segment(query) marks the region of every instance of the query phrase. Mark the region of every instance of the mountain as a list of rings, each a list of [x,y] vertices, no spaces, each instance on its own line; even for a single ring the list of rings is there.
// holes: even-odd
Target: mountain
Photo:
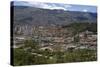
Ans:
[[[67,24],[66,25],[70,23],[77,22],[81,22],[79,23],[83,22],[87,22],[92,23],[97,22],[97,13],[84,12],[72,11],[57,10],[56,9],[54,10],[44,9],[32,7],[24,6],[13,6],[14,8],[14,23],[17,24],[23,24],[38,25],[44,25],[57,24],[61,25],[65,24],[63,25]]]
[[[20,31],[20,32],[22,31],[26,34],[32,34],[32,27],[35,26],[44,26],[57,25],[55,26],[61,25],[59,26],[63,25],[67,25],[69,24],[78,22],[79,23],[88,23],[86,22],[91,23],[96,23],[97,21],[97,13],[86,12],[72,11],[65,11],[61,9],[57,10],[59,9],[56,9],[52,10],[39,8],[26,6],[11,6],[13,9],[14,7],[13,12],[14,14],[13,15],[14,23],[13,21],[14,27],[14,31],[18,31],[16,32]]]
[[[97,7],[92,5],[91,6],[89,5],[77,5],[71,4],[57,3],[44,2],[40,2],[28,1],[13,1],[10,3],[13,3],[13,6],[26,6],[39,8],[52,10],[56,9],[60,10],[59,9],[66,11],[75,11],[88,12],[93,12],[93,13],[97,12]]]

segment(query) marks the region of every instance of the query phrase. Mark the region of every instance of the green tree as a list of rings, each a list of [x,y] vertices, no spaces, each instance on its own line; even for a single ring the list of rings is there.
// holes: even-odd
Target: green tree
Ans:
[[[29,40],[25,40],[24,43],[24,48],[26,48],[30,47],[31,49],[35,49],[35,50],[39,48],[39,43],[34,41],[35,40],[30,39]]]

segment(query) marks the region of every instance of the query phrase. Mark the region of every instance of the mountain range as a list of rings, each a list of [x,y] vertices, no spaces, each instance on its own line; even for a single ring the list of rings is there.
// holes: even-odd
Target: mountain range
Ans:
[[[91,12],[96,13],[97,11],[97,7],[95,6],[90,5],[92,6],[89,5],[76,5],[72,4],[60,3],[55,3],[45,2],[41,2],[27,1],[13,1],[13,5],[16,6],[27,6],[40,8],[44,9],[48,9],[52,10],[57,9],[61,9],[67,11],[76,11],[87,12]]]
[[[70,23],[77,22],[83,23],[84,21],[84,23],[87,22],[92,23],[97,22],[97,13],[87,12],[72,11],[65,11],[61,9],[57,10],[59,9],[49,10],[51,9],[45,9],[33,7],[25,6],[12,6],[14,9],[13,8],[14,14],[13,13],[14,17],[13,20],[14,18],[14,24],[20,24],[24,25],[22,24],[37,25],[51,25],[49,24],[63,25],[63,24],[66,25]]]

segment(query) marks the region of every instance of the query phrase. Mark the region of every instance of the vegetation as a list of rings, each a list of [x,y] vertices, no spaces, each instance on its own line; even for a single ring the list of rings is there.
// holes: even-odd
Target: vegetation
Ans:
[[[74,23],[70,23],[72,24],[62,26],[62,28],[68,28],[72,30],[74,34],[76,34],[83,31],[87,30],[91,31],[95,33],[97,32],[97,23],[90,23],[88,22],[84,23],[80,22],[76,22]]]
[[[51,54],[47,52],[48,53],[43,52],[43,50],[40,54],[43,56],[32,55],[31,53],[26,52],[22,49],[15,49],[14,52],[14,65],[24,65],[39,64],[44,64],[59,63],[73,62],[77,62],[90,61],[96,61],[97,58],[95,54],[95,51],[91,50],[76,50],[72,52],[68,51],[69,52],[52,52]],[[48,57],[45,57],[46,56]]]
[[[31,39],[29,40],[25,40],[24,43],[25,45],[22,47],[26,48],[30,47],[32,49],[38,49],[39,45],[37,44],[39,43]]]
[[[34,46],[34,47],[32,45],[31,48],[32,46],[31,50],[34,49],[36,50],[32,52],[33,51],[29,52],[28,50],[24,50],[27,48],[23,47],[25,48],[14,48],[14,64],[15,66],[18,65],[16,66],[21,65],[30,65],[35,64],[33,65],[38,64],[48,64],[59,63],[74,62],[78,62],[82,61],[80,62],[85,61],[95,61],[97,59],[96,55],[96,51],[94,50],[85,49],[81,50],[83,49],[79,50],[80,49],[76,50],[70,50],[70,49],[67,51],[59,52],[61,51],[52,52],[49,50],[41,51],[35,48],[33,48],[36,47],[38,47],[36,43],[30,40],[25,42],[27,44],[24,44],[28,46],[26,47],[30,47],[29,43],[30,44],[33,44]],[[36,53],[34,54],[31,53]],[[35,43],[35,46],[34,44]]]

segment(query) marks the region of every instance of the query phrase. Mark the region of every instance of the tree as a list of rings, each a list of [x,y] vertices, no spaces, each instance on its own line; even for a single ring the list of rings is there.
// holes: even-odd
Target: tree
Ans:
[[[31,47],[29,48],[33,49],[37,50],[39,47],[39,46],[38,42],[33,41],[35,40],[29,39],[31,40],[25,40],[24,43],[24,48],[26,48]]]
[[[15,66],[18,65],[16,66],[21,65],[29,65],[34,63],[34,61],[35,60],[31,59],[35,57],[29,53],[24,51],[23,49],[15,48],[14,51],[14,64]]]

